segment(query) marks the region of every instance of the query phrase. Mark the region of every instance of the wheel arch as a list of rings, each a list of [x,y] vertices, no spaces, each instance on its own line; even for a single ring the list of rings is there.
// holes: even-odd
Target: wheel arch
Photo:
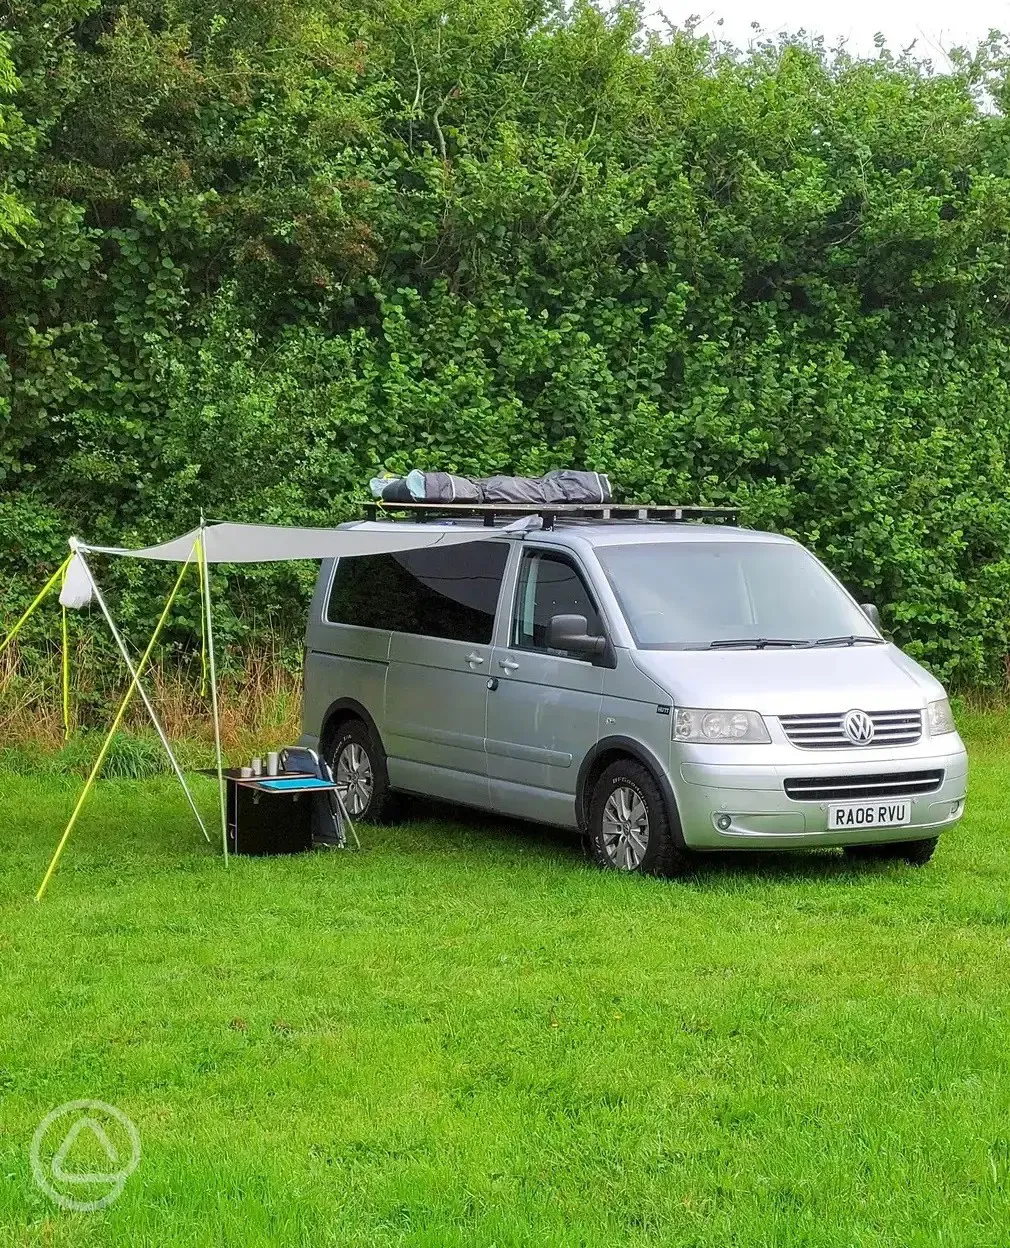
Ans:
[[[587,825],[589,801],[592,789],[598,779],[611,763],[629,757],[640,763],[648,770],[658,786],[663,797],[675,841],[680,845],[684,844],[676,798],[666,770],[650,750],[635,739],[618,735],[614,735],[600,740],[589,752],[581,764],[576,787],[576,815],[579,828],[584,831]]]
[[[322,757],[328,758],[328,753],[334,742],[340,727],[349,720],[358,719],[363,722],[376,743],[381,747],[381,737],[374,719],[363,705],[354,698],[345,697],[337,699],[329,705],[324,715],[319,740],[319,751]]]

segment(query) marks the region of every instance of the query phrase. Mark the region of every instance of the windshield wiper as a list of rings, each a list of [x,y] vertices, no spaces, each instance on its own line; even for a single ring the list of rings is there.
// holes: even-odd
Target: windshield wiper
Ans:
[[[802,639],[756,638],[741,638],[737,639],[722,639],[709,642],[708,649],[723,649],[746,648],[762,649],[770,647],[782,647],[786,648],[807,647],[811,645],[810,641]]]
[[[852,646],[858,643],[886,644],[883,638],[870,635],[842,635],[844,636],[831,637],[818,639],[812,643],[816,647],[839,646]]]

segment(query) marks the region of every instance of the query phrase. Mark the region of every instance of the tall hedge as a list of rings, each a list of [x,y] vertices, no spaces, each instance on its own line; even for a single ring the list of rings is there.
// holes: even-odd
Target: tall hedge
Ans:
[[[945,73],[884,53],[866,61],[787,41],[742,54],[683,32],[645,34],[634,11],[526,0],[316,0],[3,0],[0,75],[0,563],[8,614],[60,555],[70,531],[101,541],[147,541],[187,529],[199,516],[329,524],[349,516],[374,470],[437,467],[480,473],[574,465],[609,471],[624,498],[741,503],[747,523],[799,534],[863,597],[877,601],[898,640],[940,674],[965,686],[1004,682],[1010,597],[1007,443],[1010,436],[1010,196],[1005,47],[995,39]],[[228,628],[236,649],[265,629],[300,630],[306,571],[279,566],[243,575]],[[156,579],[133,567],[111,572],[123,612],[137,628],[151,616]]]

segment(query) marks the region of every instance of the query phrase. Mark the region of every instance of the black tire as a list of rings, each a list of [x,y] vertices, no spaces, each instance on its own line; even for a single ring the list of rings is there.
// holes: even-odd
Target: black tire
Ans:
[[[389,786],[386,757],[381,744],[362,720],[354,718],[341,724],[327,753],[327,761],[339,786],[342,779],[346,782],[339,792],[352,819],[381,824],[391,817],[393,804]],[[358,768],[356,780],[351,778],[351,763],[364,759],[370,784],[363,784],[364,769]]]
[[[846,857],[858,861],[903,861],[909,865],[919,867],[926,865],[931,859],[938,843],[938,837],[924,839],[869,845],[846,846],[844,850]]]
[[[679,827],[674,825],[659,787],[649,770],[634,759],[622,759],[608,766],[594,785],[589,804],[587,836],[589,856],[601,868],[664,876],[681,876],[691,870],[694,864],[691,854],[683,845]],[[621,821],[634,830],[626,836],[614,831],[614,815],[623,812],[629,817]],[[643,809],[646,821],[643,828],[639,803]],[[644,839],[644,851],[639,849]]]

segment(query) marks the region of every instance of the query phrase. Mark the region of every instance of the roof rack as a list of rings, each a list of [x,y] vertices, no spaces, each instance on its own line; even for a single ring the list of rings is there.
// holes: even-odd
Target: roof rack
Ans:
[[[584,520],[682,523],[696,521],[735,522],[739,515],[739,508],[721,507],[609,503],[597,505],[565,503],[542,505],[511,503],[482,503],[381,502],[366,501],[362,505],[368,519],[373,520],[403,512],[424,520],[455,518],[481,519],[486,527],[493,527],[498,519],[511,520],[524,516],[535,515],[540,516],[544,530],[553,529],[558,521]]]

